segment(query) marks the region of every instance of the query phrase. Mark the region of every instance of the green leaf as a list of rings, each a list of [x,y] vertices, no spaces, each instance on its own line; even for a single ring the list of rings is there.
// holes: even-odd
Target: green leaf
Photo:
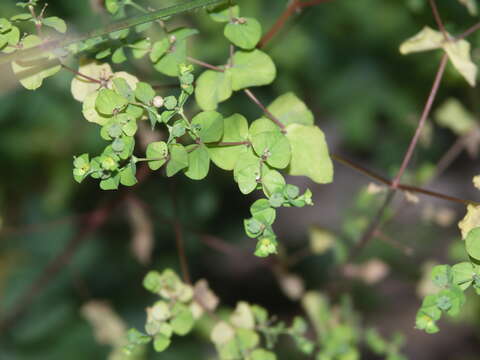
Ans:
[[[157,352],[162,352],[166,350],[169,346],[171,343],[171,339],[168,337],[162,334],[156,334],[153,341],[154,350]]]
[[[207,70],[201,74],[197,80],[195,91],[195,96],[197,103],[202,110],[216,110],[218,106],[218,103],[222,102],[230,98],[232,94],[232,85],[231,72],[220,72],[211,70]]]
[[[452,268],[453,282],[463,290],[466,290],[473,282],[474,277],[476,274],[473,264],[469,262],[464,262],[453,265]]]
[[[188,154],[184,146],[180,144],[173,144],[169,146],[170,159],[168,161],[166,168],[166,173],[168,177],[171,177],[180,171],[188,166]]]
[[[444,288],[450,285],[451,284],[453,279],[451,269],[449,265],[438,265],[434,267],[433,268],[431,272],[431,277],[434,284],[439,287]]]
[[[274,122],[267,118],[263,117],[261,118],[256,120],[252,122],[250,126],[249,133],[251,137],[261,133],[264,132],[280,132],[279,128]]]
[[[264,174],[262,176],[262,180],[263,190],[265,195],[270,196],[274,193],[278,193],[283,191],[286,184],[284,177],[276,170],[269,170]]]
[[[61,69],[61,65],[59,65],[59,61],[52,55],[47,55],[43,54],[34,58],[22,59],[22,61],[16,61],[12,62],[12,70],[19,79],[20,83],[28,90],[34,90],[40,87],[45,79],[57,73]],[[38,37],[34,35],[27,35],[22,42],[23,49],[35,47],[41,44],[42,40]]]
[[[465,239],[466,245],[467,254],[476,260],[480,260],[480,227],[476,227],[468,233],[467,238]]]
[[[291,153],[289,140],[283,134],[278,131],[274,131],[272,132],[262,132],[251,136],[251,141],[254,149],[258,156],[265,159],[268,165],[273,166],[271,167],[282,169],[287,167],[291,158]]]
[[[128,342],[138,345],[148,344],[151,340],[151,338],[134,328],[131,328],[127,333],[127,338]]]
[[[193,180],[199,180],[203,179],[208,175],[210,164],[210,158],[209,153],[207,149],[204,144],[198,145],[194,144],[187,147],[187,150],[194,149],[188,153],[188,167],[185,172],[185,175],[189,178]]]
[[[134,164],[131,164],[127,166],[120,172],[120,183],[125,186],[132,186],[136,184],[138,182],[135,175],[136,175],[136,168]]]
[[[260,199],[255,201],[250,208],[250,211],[253,217],[259,221],[264,224],[272,225],[275,220],[276,216],[276,211],[270,205],[268,199]]]
[[[66,32],[67,28],[67,26],[64,20],[58,17],[54,16],[55,17],[49,17],[42,19],[43,26],[44,25],[53,28],[58,32],[62,33],[62,34]]]
[[[256,189],[258,182],[256,181],[260,180],[261,171],[260,167],[261,163],[261,160],[253,154],[251,150],[240,155],[235,165],[234,172],[234,177],[239,186],[240,190],[243,194],[247,194],[252,192]]]
[[[277,248],[278,244],[275,238],[273,237],[263,237],[258,240],[255,252],[255,256],[263,258],[273,254],[277,254],[278,253],[278,249]]]
[[[229,4],[223,4],[218,6],[217,6],[210,10],[208,12],[211,19],[216,22],[227,22],[231,20],[232,18],[236,18],[240,15],[240,10],[238,5],[229,6]]]
[[[233,59],[234,66],[229,70],[232,76],[232,87],[235,91],[250,87],[267,85],[272,83],[276,76],[276,69],[275,65],[269,56],[261,51],[256,49],[251,51],[237,51],[234,56]]]
[[[264,349],[258,348],[260,349],[256,349],[250,354],[251,360],[276,360],[277,358],[275,354],[271,352]]]
[[[259,335],[254,331],[250,329],[241,328],[237,328],[236,330],[236,334],[237,344],[239,348],[242,353],[253,349],[259,345],[260,339]]]
[[[183,336],[189,333],[192,329],[195,322],[193,315],[190,309],[183,304],[177,303],[173,310],[173,317],[170,323],[172,328],[173,332],[178,335]]]
[[[116,112],[123,110],[128,104],[128,100],[123,97],[112,90],[108,89],[100,90],[96,99],[95,104],[96,109],[99,113],[104,114],[110,115]]]
[[[150,52],[151,47],[151,43],[149,38],[145,38],[135,42],[129,45],[129,46],[132,50],[132,55],[133,53],[134,58],[139,59],[146,55],[146,54]]]
[[[262,221],[258,220],[255,218],[251,218],[249,219],[245,219],[244,222],[244,226],[246,234],[251,238],[256,238],[263,234],[264,230],[265,230],[265,226]]]
[[[155,91],[150,84],[142,82],[139,82],[135,90],[135,96],[138,100],[147,105],[150,105],[152,101],[156,94]]]
[[[289,92],[280,96],[268,106],[268,110],[281,122],[286,126],[294,123],[304,125],[314,125],[314,117],[311,111],[307,107],[304,102],[299,99],[294,93]]]
[[[162,275],[157,271],[149,271],[143,280],[143,285],[145,289],[155,294],[159,293],[162,287]]]
[[[292,124],[287,127],[287,138],[289,139],[291,148],[291,161],[287,172],[291,175],[302,175],[307,176],[315,182],[323,184],[330,183],[333,179],[333,166],[323,132],[317,126],[307,126],[296,124]]]
[[[169,46],[169,52],[161,57],[159,61],[155,63],[154,68],[158,71],[168,76],[177,77],[179,73],[179,65],[186,62],[187,58],[186,44],[186,38],[199,32],[195,29],[181,28],[173,31],[168,34],[170,41],[173,41],[173,45]]]
[[[229,40],[235,45],[243,49],[247,50],[251,50],[257,45],[261,38],[262,34],[262,26],[256,19],[252,18],[237,18],[225,26],[224,33],[225,37]]]
[[[212,161],[220,168],[228,171],[233,170],[237,161],[241,154],[245,153],[248,149],[248,145],[215,146],[214,144],[210,144],[208,148]],[[235,114],[223,120],[224,125],[223,128],[223,136],[220,140],[220,142],[227,143],[231,143],[246,142],[248,139],[248,122],[241,114]]]
[[[120,182],[120,176],[117,172],[117,174],[107,179],[101,181],[100,184],[100,188],[103,190],[117,190]]]
[[[206,111],[198,114],[193,118],[191,123],[193,128],[195,129],[201,141],[205,143],[217,142],[222,138],[223,134],[224,124],[222,115],[220,113],[213,111]]]
[[[125,62],[127,59],[125,52],[123,47],[120,47],[116,49],[112,55],[112,59],[113,63],[118,64]]]
[[[105,6],[109,13],[113,14],[117,13],[120,9],[121,6],[120,5],[118,0],[106,0],[105,2]]]
[[[162,141],[150,143],[147,147],[146,153],[147,159],[156,159],[154,160],[148,161],[148,165],[150,169],[154,171],[159,169],[160,167],[164,165],[167,160],[168,154],[168,148],[166,143]]]
[[[170,47],[170,44],[167,38],[158,41],[154,43],[152,49],[150,53],[150,60],[154,63],[156,63],[160,58],[166,54]]]
[[[95,92],[86,96],[85,100],[84,100],[82,108],[82,112],[87,121],[96,123],[102,126],[107,124],[113,117],[101,114],[97,111],[95,106],[97,97],[99,93]]]
[[[90,163],[89,156],[90,155],[86,153],[74,158],[74,163],[73,161],[74,168],[73,173],[75,181],[79,183],[81,183],[86,177],[91,168]]]

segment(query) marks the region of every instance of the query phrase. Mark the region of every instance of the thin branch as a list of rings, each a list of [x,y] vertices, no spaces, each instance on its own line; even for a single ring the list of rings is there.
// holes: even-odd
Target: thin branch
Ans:
[[[270,120],[271,120],[281,129],[282,133],[286,133],[285,125],[270,112],[258,99],[252,92],[252,91],[248,89],[244,89],[245,94],[250,98],[250,100],[258,106]]]
[[[433,85],[424,108],[423,112],[416,130],[404,157],[402,164],[399,171],[392,184],[392,188],[397,188],[400,182],[402,176],[407,168],[410,161],[412,157],[417,144],[430,112],[444,74],[445,68],[448,61],[448,55],[444,54],[441,60]]]
[[[258,49],[265,47],[267,43],[271,41],[284,27],[289,18],[299,10],[324,3],[332,0],[321,0],[305,1],[293,0],[288,6],[275,23],[269,31],[264,35],[260,41],[257,46]]]
[[[355,245],[350,254],[346,263],[350,263],[358,257],[358,256],[377,232],[381,225],[385,212],[393,199],[397,189],[391,188],[388,192],[386,196],[384,201],[374,217],[356,245]]]
[[[205,62],[194,58],[189,56],[186,58],[191,62],[206,68],[219,72],[224,72],[224,69],[221,68]]]
[[[80,77],[82,77],[87,80],[94,83],[99,83],[97,84],[103,85],[103,83],[101,80],[93,78],[89,76],[79,72],[72,68],[62,63],[61,66],[65,69]]]
[[[446,41],[449,41],[450,39],[448,34],[446,30],[440,15],[438,11],[437,5],[435,0],[429,0],[430,6],[432,10],[432,12],[438,27],[442,33]]]
[[[480,23],[478,23],[466,30],[466,31],[455,38],[456,40],[460,40],[465,38],[469,36],[475,32],[479,30],[480,30]]]
[[[395,187],[399,190],[406,191],[414,193],[418,193],[437,198],[466,205],[471,204],[475,205],[479,205],[480,203],[471,200],[467,200],[451,196],[410,185],[399,184]],[[381,176],[337,154],[331,154],[331,157],[336,161],[342,164],[355,170],[364,175],[385,185],[393,188],[393,182],[384,177]]]

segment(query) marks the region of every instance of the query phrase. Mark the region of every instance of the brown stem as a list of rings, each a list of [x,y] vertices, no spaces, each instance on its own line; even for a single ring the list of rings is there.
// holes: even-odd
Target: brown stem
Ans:
[[[480,23],[478,23],[466,30],[466,31],[455,38],[456,40],[460,40],[465,38],[469,36],[480,29]]]
[[[271,120],[281,129],[282,133],[286,133],[285,125],[270,112],[258,99],[252,92],[252,91],[248,89],[244,89],[245,94],[250,98],[252,102],[256,104],[264,113],[267,117]]]
[[[78,76],[82,77],[87,80],[92,82],[97,83],[101,85],[103,84],[101,80],[96,79],[89,76],[81,73],[66,65],[62,63],[61,65],[62,67],[63,68],[69,71]]]
[[[277,20],[270,30],[265,34],[259,42],[257,46],[258,49],[265,47],[267,43],[271,41],[283,28],[288,20],[293,14],[299,10],[324,3],[332,0],[319,0],[305,1],[293,0]]]
[[[435,0],[429,0],[430,6],[432,10],[432,12],[438,27],[444,36],[445,40],[447,41],[451,40],[450,39],[444,25],[439,13]]]
[[[224,69],[221,68],[205,62],[194,58],[189,56],[186,58],[191,62],[206,68],[219,72],[224,72]]]
[[[439,88],[441,81],[443,77],[446,65],[448,61],[448,55],[444,54],[441,60],[433,85],[424,108],[423,112],[416,130],[404,157],[402,164],[398,173],[392,183],[392,188],[397,188],[400,182],[401,178],[407,167],[412,157],[417,144],[427,119],[430,113],[431,109]]]

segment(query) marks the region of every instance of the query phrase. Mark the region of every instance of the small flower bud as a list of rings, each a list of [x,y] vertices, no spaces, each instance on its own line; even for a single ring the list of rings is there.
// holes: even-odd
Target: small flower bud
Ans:
[[[160,108],[164,105],[164,101],[163,97],[159,96],[155,96],[153,99],[152,103],[156,108]]]

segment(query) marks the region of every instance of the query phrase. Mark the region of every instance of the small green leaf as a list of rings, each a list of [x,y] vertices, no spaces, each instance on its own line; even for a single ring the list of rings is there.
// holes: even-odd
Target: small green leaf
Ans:
[[[262,177],[262,182],[263,188],[265,195],[270,196],[274,193],[278,193],[283,191],[285,187],[286,183],[284,178],[278,171],[274,170],[268,170]]]
[[[164,98],[164,105],[167,110],[171,110],[175,109],[178,103],[176,98],[173,96],[169,96]]]
[[[189,333],[192,329],[195,322],[193,315],[190,309],[183,304],[177,303],[173,310],[173,317],[170,323],[173,331],[175,334],[183,336]]]
[[[150,52],[151,44],[149,37],[135,42],[129,45],[129,46],[132,50],[132,55],[133,53],[134,58],[139,59],[146,55],[146,54]]]
[[[142,82],[139,82],[135,90],[135,96],[138,100],[147,105],[151,105],[150,104],[155,96],[156,95],[155,91],[150,84]]]
[[[105,6],[109,13],[113,14],[117,13],[120,9],[121,6],[120,5],[118,0],[106,0],[105,2]]]
[[[276,360],[277,358],[275,354],[271,352],[264,349],[258,348],[260,349],[256,349],[250,354],[251,360]]]
[[[136,168],[134,164],[130,164],[124,168],[120,173],[120,183],[125,186],[132,186],[136,184],[138,182],[135,175],[136,175]]]
[[[231,71],[232,81],[232,89],[236,91],[246,88],[251,87],[267,85],[273,82],[276,76],[276,68],[273,62],[269,56],[261,51],[256,49],[251,51],[237,51],[234,56],[233,59],[234,66],[227,71]]]
[[[119,47],[114,51],[112,55],[112,59],[113,63],[118,64],[125,62],[127,59],[125,52],[123,47]]]
[[[304,125],[314,125],[314,117],[311,111],[307,107],[304,102],[299,99],[294,93],[290,92],[280,96],[275,100],[268,106],[268,110],[281,122],[286,126],[294,123]]]
[[[213,111],[206,111],[198,114],[193,118],[191,123],[193,128],[195,129],[201,141],[205,143],[217,142],[221,139],[223,135],[224,125],[223,118],[221,114],[217,112]]]
[[[193,180],[199,180],[203,179],[208,175],[210,164],[210,158],[209,153],[207,149],[203,144],[199,145],[194,144],[187,147],[187,151],[191,149],[195,150],[188,152],[188,167],[185,172],[185,175],[189,178]]]
[[[239,348],[242,353],[253,349],[259,345],[260,339],[259,335],[253,330],[244,328],[237,328],[236,331],[236,335],[237,343]]]
[[[287,172],[291,175],[300,175],[307,176],[317,183],[330,183],[333,179],[333,166],[323,132],[317,126],[308,126],[296,124],[292,124],[287,127],[287,138],[289,139],[291,148],[291,161]]]
[[[165,38],[156,42],[155,42],[150,53],[150,60],[154,63],[156,63],[160,58],[166,54],[170,46],[170,44],[167,38]]]
[[[67,26],[64,20],[58,17],[54,16],[55,17],[49,17],[42,19],[43,26],[44,25],[53,28],[58,32],[62,33],[62,34],[66,32],[67,28]]]
[[[195,96],[197,103],[202,110],[216,110],[218,106],[218,103],[222,102],[230,98],[232,94],[232,87],[231,72],[220,72],[211,70],[207,70],[201,74],[197,80],[195,91]]]
[[[171,177],[180,171],[188,166],[188,154],[184,146],[180,144],[173,144],[169,146],[170,158],[168,161],[166,168],[166,173],[168,177]]]
[[[260,179],[261,171],[260,167],[261,163],[260,159],[254,155],[252,151],[248,151],[240,155],[235,165],[234,172],[234,177],[239,186],[240,190],[243,194],[248,194],[255,190]]]
[[[162,334],[156,334],[153,341],[154,349],[157,352],[162,352],[166,350],[169,346],[171,343],[171,342],[170,338]]]
[[[225,26],[224,33],[225,37],[229,40],[235,45],[243,49],[247,50],[251,50],[257,45],[260,40],[262,33],[262,28],[260,23],[256,19],[252,18],[236,18]]]
[[[480,260],[480,227],[477,227],[472,230],[468,233],[467,238],[465,239],[466,245],[467,254],[476,260]]]
[[[120,174],[117,174],[113,176],[100,182],[100,188],[103,190],[117,190],[120,182]]]
[[[250,211],[254,219],[256,219],[264,224],[272,225],[275,220],[276,215],[276,211],[270,205],[268,199],[260,199],[255,201],[250,208]]]
[[[255,252],[255,256],[260,257],[268,257],[268,256],[273,254],[277,254],[278,250],[277,249],[278,244],[275,238],[271,237],[263,237],[258,240]]]
[[[432,269],[431,273],[431,277],[434,284],[439,287],[444,288],[448,286],[452,283],[452,274],[451,269],[449,265],[437,265]]]
[[[259,220],[255,218],[251,218],[249,219],[245,219],[244,222],[244,226],[246,234],[251,238],[256,238],[261,235],[265,229],[265,226],[262,221]]]
[[[473,282],[474,277],[476,274],[473,264],[469,262],[464,262],[453,265],[452,268],[453,282],[463,290],[466,290]]]
[[[272,132],[262,132],[251,136],[251,141],[254,149],[258,156],[265,159],[268,165],[273,166],[271,167],[282,169],[287,167],[290,161],[291,155],[290,144],[288,138],[277,130]]]
[[[229,4],[224,4],[217,6],[210,10],[208,12],[211,19],[216,22],[227,22],[234,18],[238,17],[240,13],[240,10],[238,5],[229,6]]]
[[[162,287],[162,275],[157,271],[149,271],[143,280],[143,285],[145,289],[153,293],[158,294]]]
[[[123,110],[128,104],[128,100],[123,97],[112,90],[108,89],[102,89],[98,94],[95,103],[96,110],[100,113],[110,115],[116,112]]]
[[[148,344],[151,340],[151,338],[134,328],[131,328],[127,333],[127,338],[128,342],[138,345]]]
[[[168,154],[168,148],[166,143],[162,141],[156,142],[151,143],[147,146],[146,155],[148,160],[149,158],[148,164],[149,168],[154,171],[159,169],[160,167],[164,165],[167,160]]]
[[[214,144],[210,144],[208,148],[212,161],[220,168],[228,171],[233,170],[240,155],[248,151],[248,144],[221,146],[217,146]],[[223,136],[219,142],[228,143],[237,143],[246,142],[248,139],[248,122],[241,114],[236,114],[224,119]]]

